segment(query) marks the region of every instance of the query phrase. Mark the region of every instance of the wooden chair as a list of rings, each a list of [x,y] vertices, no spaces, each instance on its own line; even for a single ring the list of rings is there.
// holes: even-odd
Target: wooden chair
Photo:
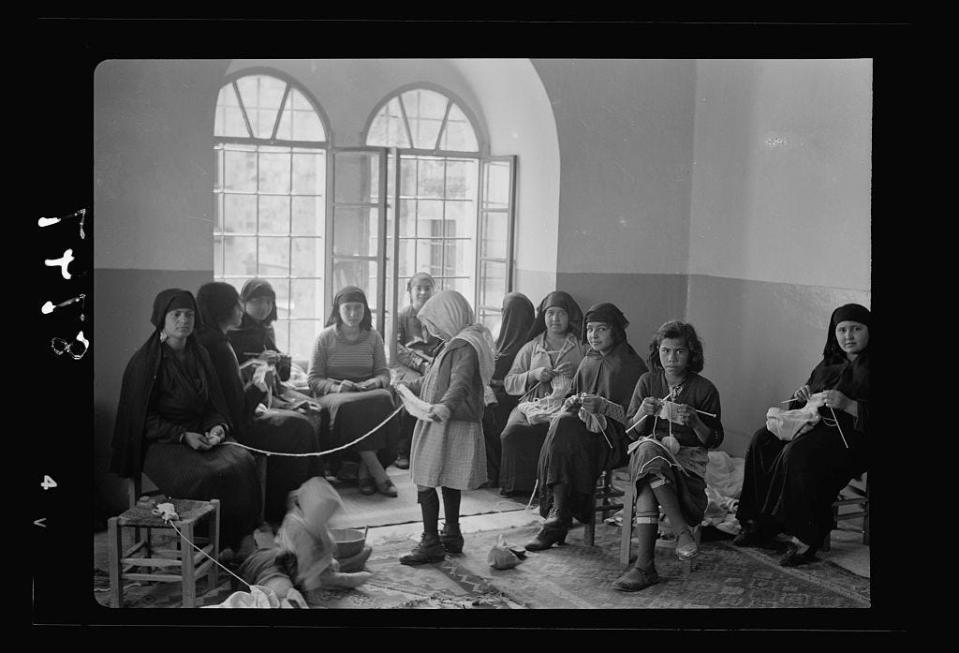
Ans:
[[[196,581],[204,576],[208,577],[210,590],[218,586],[218,566],[215,562],[219,555],[220,500],[200,501],[168,499],[173,503],[179,519],[173,523],[180,532],[173,549],[154,546],[152,535],[153,529],[171,529],[171,524],[152,514],[152,504],[145,502],[134,506],[118,516],[109,518],[108,523],[111,592],[110,607],[122,607],[123,584],[125,580],[153,582],[178,582],[182,584],[182,607],[194,607],[196,603]],[[209,520],[208,537],[202,538],[195,536],[195,527]],[[126,528],[134,529],[133,545],[125,548],[123,534]],[[140,538],[140,528],[146,528],[147,538]]]
[[[834,529],[838,527],[838,522],[862,517],[862,523],[861,533],[863,537],[862,541],[864,545],[869,545],[870,541],[869,489],[869,480],[868,472],[865,476],[865,485],[864,489],[850,483],[841,492],[836,501],[832,504]],[[831,550],[831,534],[828,532],[820,548],[823,552]],[[842,506],[858,506],[857,510],[839,513]]]
[[[584,543],[588,546],[593,546],[595,540],[596,512],[602,513],[602,520],[608,519],[609,515],[623,508],[623,504],[615,501],[617,497],[623,496],[612,484],[613,469],[609,469],[602,472],[595,485],[590,501],[595,506],[590,515],[590,520],[585,524]]]

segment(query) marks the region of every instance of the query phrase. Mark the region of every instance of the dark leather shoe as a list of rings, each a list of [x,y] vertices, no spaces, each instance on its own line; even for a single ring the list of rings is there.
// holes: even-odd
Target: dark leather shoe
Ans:
[[[547,522],[533,539],[525,544],[526,551],[538,551],[548,549],[554,544],[563,544],[569,528],[558,525],[552,525]]]
[[[756,530],[743,530],[731,541],[734,545],[742,547],[750,547],[782,551],[784,548],[784,544],[772,536],[764,532]]]
[[[423,533],[420,543],[408,554],[403,556],[398,560],[401,564],[412,566],[442,561],[445,557],[445,551],[438,535],[432,535]]]
[[[643,570],[634,566],[629,569],[618,579],[613,584],[613,588],[619,591],[630,592],[638,591],[657,583],[659,578],[654,566],[650,566],[649,570]]]
[[[398,497],[398,493],[397,489],[394,484],[391,480],[388,479],[382,483],[376,483],[375,485],[376,491],[386,496],[393,497]]]
[[[786,551],[779,561],[780,566],[789,567],[794,567],[818,561],[818,558],[815,557],[813,548],[811,547],[802,553],[798,553],[798,547],[791,542],[786,545]]]
[[[394,463],[395,466],[400,469],[408,469],[410,466],[410,462],[408,456],[399,456]]]
[[[457,554],[462,552],[464,544],[464,540],[459,525],[445,524],[440,534],[440,540],[446,552]]]
[[[376,484],[372,477],[367,478],[358,480],[358,485],[360,493],[364,495],[372,495],[376,493],[377,489]]]

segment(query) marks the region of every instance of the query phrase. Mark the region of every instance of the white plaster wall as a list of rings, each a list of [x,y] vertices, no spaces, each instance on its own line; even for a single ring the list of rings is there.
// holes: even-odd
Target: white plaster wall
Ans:
[[[870,218],[872,61],[862,60],[702,60],[697,62],[693,190],[691,206],[690,273],[743,279],[861,290],[870,288]]]

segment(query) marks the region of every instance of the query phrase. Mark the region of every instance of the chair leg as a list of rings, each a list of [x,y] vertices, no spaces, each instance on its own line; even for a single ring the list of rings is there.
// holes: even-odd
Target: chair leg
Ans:
[[[260,484],[261,504],[260,523],[265,522],[266,498],[267,476],[267,457],[263,454],[254,454],[256,463],[257,474]]]
[[[632,529],[635,495],[635,485],[631,480],[627,485],[626,491],[623,500],[622,522],[621,529],[620,561],[623,566],[628,566],[630,557]]]
[[[595,538],[595,506],[596,496],[595,490],[590,494],[589,505],[593,507],[590,511],[588,520],[585,525],[584,538],[584,543],[588,546],[593,546]]]
[[[863,527],[863,545],[870,545],[870,520],[869,477],[867,473],[866,481],[864,506]]]
[[[110,517],[108,521],[109,572],[110,582],[110,607],[115,608],[122,607],[122,577],[121,558],[123,550],[122,545],[122,535],[121,531],[118,527],[118,521],[116,517]]]
[[[213,521],[210,540],[212,545],[211,556],[215,562],[219,560],[219,542],[220,520],[220,502],[217,498],[210,500],[214,507]],[[219,585],[218,564],[215,563],[210,565],[209,578],[209,589],[213,590]]]
[[[196,591],[194,567],[194,551],[188,542],[194,542],[193,523],[182,524],[181,530],[182,534],[181,540],[182,542],[181,550],[182,596],[182,605],[186,608],[191,608],[195,607],[196,601]]]

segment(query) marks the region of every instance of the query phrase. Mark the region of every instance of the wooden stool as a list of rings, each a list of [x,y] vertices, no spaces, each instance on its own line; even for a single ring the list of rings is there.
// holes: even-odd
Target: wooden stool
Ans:
[[[636,489],[633,482],[627,484],[626,493],[623,499],[623,506],[621,530],[620,562],[624,567],[629,565],[631,552],[633,519]],[[675,536],[668,522],[660,509],[659,535],[656,541],[656,547],[675,550],[676,542]],[[692,570],[692,560],[681,560],[684,576],[688,576]],[[701,540],[701,527],[698,525],[690,530],[698,546]],[[672,538],[662,536],[672,534]]]
[[[218,565],[213,561],[219,558],[220,500],[201,501],[178,499],[167,499],[173,506],[180,520],[172,522],[181,533],[174,549],[153,548],[152,529],[172,529],[168,523],[151,513],[154,503],[140,503],[116,517],[108,519],[111,593],[110,607],[122,607],[123,580],[136,580],[152,582],[182,582],[182,607],[196,607],[196,579],[208,574],[210,590],[218,585]],[[205,521],[210,521],[209,538],[194,538],[195,526]],[[132,529],[134,542],[130,548],[125,549],[123,543],[123,529]],[[146,530],[146,538],[141,540],[138,533],[142,527]],[[196,550],[188,541],[200,547],[203,553]],[[148,571],[132,571],[136,568],[148,568]]]
[[[602,472],[595,485],[590,501],[595,507],[590,514],[590,520],[585,524],[584,543],[588,546],[594,546],[595,534],[596,512],[601,512],[603,521],[611,514],[623,508],[623,504],[614,502],[613,498],[621,496],[612,484],[612,470],[607,470]]]

